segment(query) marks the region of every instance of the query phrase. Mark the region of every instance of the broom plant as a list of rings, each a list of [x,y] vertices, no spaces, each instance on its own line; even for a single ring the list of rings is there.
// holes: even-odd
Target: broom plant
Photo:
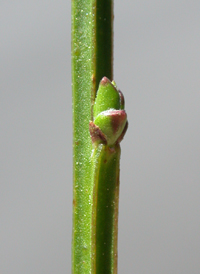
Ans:
[[[110,0],[72,0],[72,79],[73,101],[73,218],[72,253],[72,274],[112,274],[117,273],[117,250],[118,218],[119,180],[120,143],[127,129],[127,117],[124,107],[124,98],[122,93],[117,87],[113,80],[113,2]]]

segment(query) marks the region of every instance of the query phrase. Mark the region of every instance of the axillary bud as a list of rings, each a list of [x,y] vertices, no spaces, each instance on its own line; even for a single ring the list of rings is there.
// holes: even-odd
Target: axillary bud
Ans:
[[[89,125],[91,138],[93,143],[96,144],[103,143],[109,145],[107,146],[111,146],[116,143],[121,141],[124,135],[127,128],[127,115],[124,109],[124,98],[122,92],[118,90],[114,81],[112,82],[104,76],[99,85],[93,109],[93,121],[91,121]]]

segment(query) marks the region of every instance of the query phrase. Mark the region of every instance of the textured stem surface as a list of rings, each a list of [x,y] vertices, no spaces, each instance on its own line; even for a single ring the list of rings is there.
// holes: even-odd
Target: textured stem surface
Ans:
[[[112,0],[72,0],[72,79],[73,101],[73,222],[72,245],[72,273],[77,274],[87,274],[92,273],[92,228],[93,184],[92,171],[93,165],[91,157],[93,148],[89,131],[89,123],[92,119],[92,108],[96,94],[98,81],[105,75],[112,79]]]
[[[79,1],[81,0],[74,0],[72,3],[72,79],[73,101],[73,183],[73,223],[72,246],[72,273],[78,274],[79,273],[91,273],[91,230],[92,226],[91,222],[92,208],[92,199],[93,187],[91,184],[91,158],[92,145],[88,127],[89,122],[91,118],[91,99],[94,98],[95,91],[95,87],[92,80],[92,76],[95,70],[95,66],[93,61],[95,49],[94,48],[95,43],[94,28],[94,21],[93,2],[89,0]]]
[[[108,146],[103,144],[99,144],[94,150],[92,158],[94,165],[93,173],[94,183],[93,206],[93,243],[92,247],[93,253],[93,273],[100,274],[104,273],[105,274],[117,273],[117,244],[118,222],[118,211],[119,189],[119,170],[120,150],[120,146],[117,144],[111,148]]]

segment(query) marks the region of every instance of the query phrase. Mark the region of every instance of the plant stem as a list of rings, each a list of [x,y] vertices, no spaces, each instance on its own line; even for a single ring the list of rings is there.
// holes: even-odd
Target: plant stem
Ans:
[[[113,1],[111,0],[97,0],[96,3],[96,81],[97,85],[99,84],[101,79],[105,76],[110,79],[112,80],[113,78]]]
[[[117,238],[116,228],[114,234],[113,221],[117,229],[118,194],[113,196],[113,191],[118,192],[118,177],[119,149],[111,151],[108,147],[101,146],[99,161],[97,158],[98,168],[94,167],[93,147],[89,131],[89,122],[93,120],[92,108],[95,98],[98,84],[103,76],[113,79],[112,59],[113,61],[112,36],[112,25],[113,17],[112,0],[72,0],[72,79],[73,101],[73,224],[72,247],[72,273],[76,274],[113,273],[114,265],[116,271],[116,261],[112,258],[117,255],[113,248]],[[115,181],[111,183],[110,192],[105,189],[101,183],[95,184],[106,180],[109,183],[107,176],[112,176]],[[107,164],[102,171],[102,157],[107,157]],[[100,176],[97,180],[93,172],[98,169]],[[107,212],[105,206],[107,206],[111,209]],[[102,258],[101,253],[108,254]],[[106,240],[106,245],[102,245],[103,241]],[[97,192],[102,194],[97,198]],[[115,200],[117,206],[112,206]],[[105,219],[105,224],[101,222]],[[111,227],[111,230],[106,228]],[[105,197],[103,191],[106,193]]]
[[[93,15],[94,3],[90,0],[74,0],[72,3],[72,79],[73,101],[73,222],[72,245],[72,273],[76,274],[81,273],[90,273],[91,267],[91,232],[92,226],[91,222],[92,208],[92,198],[93,188],[91,184],[91,163],[90,158],[92,149],[92,145],[89,130],[89,122],[91,119],[91,102],[95,95],[95,86],[92,80],[92,76],[95,70],[94,59],[94,43],[95,39],[94,32],[94,13]]]
[[[100,274],[105,273],[103,274],[117,273],[117,246],[118,224],[118,212],[119,190],[119,168],[120,152],[120,148],[119,143],[111,148],[108,146],[103,144],[99,144],[95,149],[93,155],[93,161],[95,166],[94,171],[94,183],[95,187],[94,192],[93,210],[94,208],[93,217],[93,244],[92,248],[93,254],[93,273]]]

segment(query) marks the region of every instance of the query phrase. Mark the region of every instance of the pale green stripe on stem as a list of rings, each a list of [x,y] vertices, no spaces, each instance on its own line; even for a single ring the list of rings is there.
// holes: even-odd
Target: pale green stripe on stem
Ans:
[[[73,219],[72,252],[72,273],[90,273],[91,267],[91,226],[92,200],[91,169],[91,163],[90,159],[92,147],[88,126],[91,119],[91,98],[94,93],[94,85],[92,81],[92,75],[94,71],[93,54],[94,56],[94,33],[92,30],[94,27],[93,2],[89,0],[74,0],[72,3],[72,79],[73,101],[73,182]]]

